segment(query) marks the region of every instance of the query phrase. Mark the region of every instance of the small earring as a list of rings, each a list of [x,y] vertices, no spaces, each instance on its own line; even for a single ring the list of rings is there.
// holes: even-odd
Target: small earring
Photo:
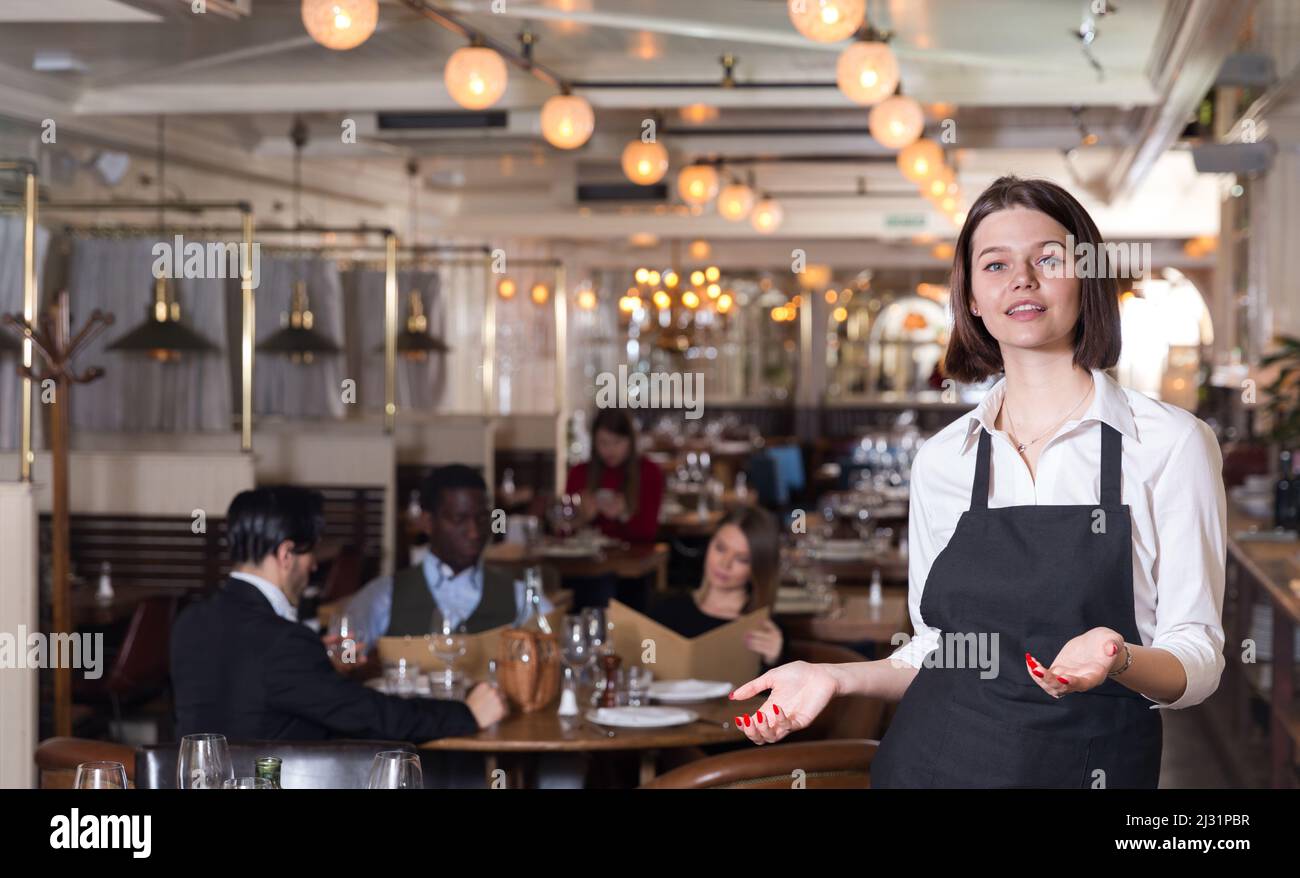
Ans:
[[[979,312],[978,309],[972,309],[972,314],[975,316],[979,316]]]

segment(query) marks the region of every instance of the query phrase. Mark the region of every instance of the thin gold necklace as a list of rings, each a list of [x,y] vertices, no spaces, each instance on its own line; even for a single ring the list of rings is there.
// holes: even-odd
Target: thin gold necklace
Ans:
[[[1022,443],[1015,439],[1017,431],[1014,425],[1014,419],[1004,395],[1003,405],[1006,410],[1011,428],[1012,437],[1016,444],[1017,453],[1023,453],[1027,447],[1037,442],[1057,428],[1062,423],[1070,417],[1087,398],[1093,388],[1089,387],[1076,405],[1046,431],[1027,443]]]

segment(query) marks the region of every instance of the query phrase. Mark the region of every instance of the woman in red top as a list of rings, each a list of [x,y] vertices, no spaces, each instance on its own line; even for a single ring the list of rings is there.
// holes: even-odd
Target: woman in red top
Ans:
[[[581,495],[579,525],[593,524],[607,536],[631,542],[653,542],[657,532],[659,512],[664,492],[664,475],[658,466],[638,453],[636,429],[625,409],[600,409],[593,422],[593,453],[590,461],[575,466],[569,471],[565,493]]]

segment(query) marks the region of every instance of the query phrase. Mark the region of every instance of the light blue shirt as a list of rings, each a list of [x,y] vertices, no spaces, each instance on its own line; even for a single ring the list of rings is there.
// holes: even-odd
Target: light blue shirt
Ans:
[[[431,595],[443,617],[454,629],[464,623],[475,611],[482,599],[484,578],[482,560],[457,574],[429,551],[420,564]],[[348,616],[351,627],[360,634],[368,649],[374,649],[380,637],[384,636],[390,626],[393,591],[393,576],[381,576],[371,581],[351,599],[344,610]],[[522,579],[515,579],[514,586],[517,613],[524,602],[525,584]],[[549,613],[553,607],[543,595],[540,600],[542,613]]]

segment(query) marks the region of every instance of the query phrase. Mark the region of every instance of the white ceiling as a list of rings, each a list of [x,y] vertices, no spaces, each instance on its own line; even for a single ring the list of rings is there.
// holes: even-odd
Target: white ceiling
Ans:
[[[786,231],[819,237],[892,236],[888,216],[929,210],[865,130],[866,113],[831,87],[839,47],[813,44],[793,30],[783,0],[510,0],[498,15],[491,0],[444,0],[435,4],[498,42],[513,46],[524,27],[539,35],[534,59],[576,86],[597,107],[597,135],[575,154],[552,150],[538,135],[537,110],[555,88],[514,68],[500,108],[511,111],[506,131],[382,135],[374,129],[377,111],[455,111],[440,78],[445,58],[465,41],[396,0],[382,2],[378,33],[356,50],[336,53],[316,45],[303,31],[297,0],[252,0],[252,15],[241,19],[191,13],[187,0],[3,0],[0,17],[0,115],[33,126],[50,117],[89,148],[118,147],[150,161],[156,114],[167,114],[169,154],[175,163],[228,174],[216,192],[186,191],[187,198],[232,196],[231,186],[262,189],[288,178],[288,128],[299,113],[311,126],[305,177],[320,193],[391,205],[377,220],[405,227],[406,158],[420,158],[427,225],[508,234],[541,227],[584,239],[624,236],[639,228],[672,238],[715,226],[720,236],[748,235],[747,226],[641,208],[582,211],[572,202],[575,181],[616,177],[619,151],[649,113],[660,113],[675,167],[701,156],[749,156],[764,188],[800,193],[786,205]],[[1203,95],[1233,37],[1215,30],[1244,16],[1253,0],[1215,6],[1216,0],[1125,0],[1099,22],[1092,52],[1105,73],[1099,77],[1075,36],[1090,0],[884,0],[869,3],[873,24],[893,32],[905,93],[939,107],[929,120],[955,119],[958,139],[953,151],[965,190],[976,192],[992,168],[1047,174],[1118,206],[1148,177],[1160,197],[1184,205],[1180,226],[1212,231],[1218,225],[1215,181],[1197,178],[1182,155],[1158,156],[1181,124],[1151,121],[1175,99],[1169,82],[1199,77],[1187,91]],[[65,55],[85,72],[36,73],[31,66],[38,52]],[[701,127],[684,123],[676,111],[695,102],[721,108],[717,119]],[[736,55],[739,89],[719,89],[722,54]],[[1081,137],[1072,106],[1100,143],[1065,160]],[[361,142],[344,145],[337,136],[343,119],[356,120]],[[1135,155],[1148,143],[1160,146],[1153,161]],[[613,82],[620,86],[583,89],[581,83]],[[862,184],[870,197],[847,198]],[[951,231],[937,216],[932,231]]]

